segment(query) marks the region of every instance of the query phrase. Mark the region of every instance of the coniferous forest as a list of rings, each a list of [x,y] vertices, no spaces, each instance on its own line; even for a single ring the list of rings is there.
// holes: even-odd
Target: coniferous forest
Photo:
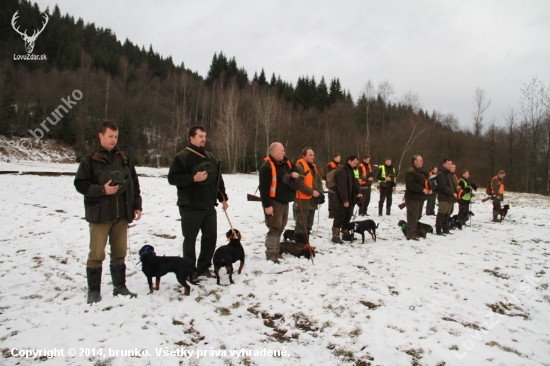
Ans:
[[[73,146],[78,159],[97,146],[97,126],[106,119],[119,125],[119,144],[123,150],[133,147],[135,163],[139,165],[156,165],[155,155],[160,154],[162,165],[167,166],[175,154],[187,145],[187,131],[190,126],[201,124],[207,128],[210,149],[222,159],[224,172],[228,173],[256,171],[261,164],[270,143],[276,141],[283,143],[290,159],[296,160],[304,147],[311,146],[315,151],[317,164],[324,167],[336,151],[344,158],[350,154],[371,155],[373,164],[381,164],[386,156],[392,157],[394,166],[401,169],[399,177],[402,181],[413,154],[422,154],[427,171],[448,156],[456,162],[458,172],[464,168],[470,169],[473,183],[483,186],[501,169],[506,169],[506,190],[548,194],[550,181],[550,101],[548,87],[539,79],[526,80],[521,89],[520,110],[510,109],[501,121],[484,119],[484,112],[490,102],[482,89],[472,91],[472,129],[461,128],[453,114],[425,110],[414,93],[396,96],[389,81],[374,86],[368,79],[361,94],[354,99],[337,78],[326,80],[321,76],[305,74],[296,81],[281,80],[274,69],[270,74],[261,69],[251,74],[232,56],[219,51],[214,54],[207,75],[201,75],[154,51],[153,44],[147,49],[128,40],[120,41],[112,31],[61,13],[60,8],[42,9],[29,1],[0,0],[0,135],[32,137],[29,130],[43,129],[44,138],[57,140]],[[45,13],[50,19],[35,43],[33,54],[48,56],[44,61],[14,60],[14,55],[26,55],[25,43],[12,27],[12,18],[16,11],[28,29],[41,29]],[[40,124],[54,118],[56,109],[62,118],[46,132]],[[58,108],[69,95],[75,104],[66,111]],[[71,96],[76,89],[83,96],[77,101]]]

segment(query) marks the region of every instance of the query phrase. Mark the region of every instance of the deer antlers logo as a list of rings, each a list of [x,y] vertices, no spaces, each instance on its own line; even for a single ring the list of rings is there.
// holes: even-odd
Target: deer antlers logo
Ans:
[[[20,34],[25,43],[25,47],[28,54],[32,53],[34,48],[35,42],[37,38],[45,28],[49,20],[48,16],[44,13],[44,18],[45,22],[43,22],[42,28],[40,31],[34,30],[33,34],[30,36],[27,35],[27,29],[23,32],[19,31],[19,25],[16,29],[16,20],[19,16],[18,17],[18,12],[17,10],[12,19],[11,23],[13,28],[16,32]]]

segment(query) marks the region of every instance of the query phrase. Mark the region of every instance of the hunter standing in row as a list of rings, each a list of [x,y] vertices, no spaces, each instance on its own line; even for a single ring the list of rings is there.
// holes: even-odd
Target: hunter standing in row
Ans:
[[[259,170],[259,190],[265,217],[265,223],[268,229],[265,241],[266,252],[266,259],[278,263],[282,257],[279,250],[281,236],[286,226],[288,220],[289,202],[294,201],[296,194],[296,188],[291,188],[291,182],[290,178],[297,179],[299,176],[294,165],[285,157],[285,150],[283,145],[278,142],[274,142],[269,146],[268,153],[268,157],[264,158],[264,163]]]
[[[359,208],[358,212],[359,216],[366,216],[368,208],[370,201],[372,189],[372,185],[374,180],[374,174],[372,165],[370,164],[371,156],[367,155],[363,157],[363,162],[359,164],[358,168],[360,175],[360,189],[362,196],[358,204]]]
[[[335,193],[332,189],[328,189],[328,204],[329,218],[334,218],[335,206]],[[341,157],[339,153],[335,153],[333,156],[333,160],[327,164],[326,168],[325,169],[325,177],[331,170],[335,169],[340,166]]]
[[[435,215],[435,207],[437,195],[437,193],[434,187],[437,187],[435,180],[438,170],[437,166],[434,166],[430,172],[429,173],[430,186],[432,189],[432,193],[428,195],[426,209],[426,214],[427,216],[432,215],[436,216]]]
[[[491,190],[493,205],[493,222],[502,222],[498,217],[500,213],[501,209],[501,204],[504,199],[504,185],[503,180],[507,173],[504,170],[500,170],[497,175],[492,178],[491,183]]]
[[[175,156],[168,173],[168,183],[177,187],[177,202],[181,218],[181,225],[183,237],[183,257],[191,264],[196,265],[198,276],[214,277],[210,270],[217,240],[217,213],[215,208],[218,199],[223,205],[223,210],[227,210],[228,206],[224,182],[220,172],[220,162],[212,153],[206,150],[206,132],[203,126],[192,126],[189,131],[189,145]],[[197,261],[195,246],[199,231],[201,231],[201,247],[199,256]]]
[[[379,184],[380,193],[379,208],[379,216],[383,216],[383,210],[384,202],[386,202],[386,215],[390,215],[391,211],[392,199],[392,194],[395,190],[396,182],[396,176],[397,176],[395,168],[393,167],[391,158],[387,157],[385,160],[385,164],[380,166],[376,177]]]
[[[406,176],[406,181],[405,202],[407,210],[407,240],[419,240],[417,233],[417,224],[422,214],[423,206],[423,202],[427,199],[427,195],[433,193],[429,188],[429,183],[424,172],[422,171],[423,159],[420,155],[414,155],[412,158],[412,165],[408,170]]]
[[[438,209],[435,226],[436,226],[436,235],[451,234],[449,230],[449,224],[450,214],[457,198],[455,179],[450,170],[452,165],[451,159],[444,159],[442,167],[437,174],[436,180],[438,188]]]
[[[356,155],[351,155],[346,159],[346,163],[337,171],[335,179],[337,184],[336,188],[335,205],[335,215],[332,227],[332,242],[342,244],[343,242],[340,238],[340,233],[341,225],[349,223],[353,214],[354,207],[358,199],[362,197],[360,193],[360,189],[358,181],[355,177],[354,171],[358,164],[358,159]]]
[[[89,224],[90,234],[89,252],[86,267],[88,290],[87,304],[101,301],[102,264],[105,257],[105,250],[108,239],[111,247],[110,254],[110,271],[114,288],[113,292],[114,296],[120,295],[133,297],[138,296],[129,291],[125,283],[128,226],[132,221],[141,219],[142,203],[138,178],[135,170],[124,153],[117,147],[118,131],[117,125],[109,121],[105,121],[100,125],[99,140],[99,145],[95,151],[85,156],[80,163],[75,178],[74,183],[76,190],[84,196],[85,217]]]
[[[297,172],[304,178],[296,192],[296,197],[293,208],[295,215],[295,243],[300,244],[309,243],[309,236],[313,226],[316,211],[319,205],[324,203],[323,183],[319,172],[314,162],[315,157],[314,152],[309,146],[302,150],[302,156],[296,163]],[[307,230],[304,229],[304,224],[307,228]],[[302,222],[302,216],[303,218],[305,222]]]

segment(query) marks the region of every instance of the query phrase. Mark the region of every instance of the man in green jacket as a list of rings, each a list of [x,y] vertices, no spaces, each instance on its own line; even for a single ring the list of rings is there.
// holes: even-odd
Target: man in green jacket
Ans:
[[[296,163],[297,172],[304,178],[296,192],[296,197],[294,201],[293,209],[298,214],[295,214],[295,243],[300,244],[309,243],[309,236],[314,222],[315,214],[319,204],[324,202],[324,196],[322,178],[314,162],[314,152],[309,146],[302,150],[302,157]],[[302,221],[302,215],[305,222],[305,225]],[[308,226],[306,232],[304,225]]]
[[[206,132],[203,126],[194,126],[189,129],[189,145],[174,157],[168,175],[168,183],[177,187],[178,205],[181,218],[181,226],[184,239],[183,244],[183,257],[191,264],[196,266],[198,276],[214,277],[210,271],[217,240],[217,213],[215,208],[217,201],[222,202],[224,212],[228,207],[224,182],[222,176],[218,176],[220,161],[210,152],[205,149],[206,143]],[[198,259],[196,259],[195,245],[199,231],[201,231],[201,249]]]
[[[125,154],[117,147],[118,131],[116,124],[106,121],[101,124],[98,135],[100,142],[96,150],[83,158],[78,168],[74,182],[76,190],[84,196],[85,212],[85,219],[89,222],[90,234],[89,252],[86,267],[88,287],[87,304],[101,301],[101,290],[102,264],[105,257],[105,250],[108,239],[110,246],[110,270],[114,288],[113,296],[121,295],[133,297],[137,295],[128,290],[125,283],[125,259],[127,252],[127,240],[128,226],[132,221],[141,219],[142,203],[138,178],[134,167],[129,165],[129,161]]]

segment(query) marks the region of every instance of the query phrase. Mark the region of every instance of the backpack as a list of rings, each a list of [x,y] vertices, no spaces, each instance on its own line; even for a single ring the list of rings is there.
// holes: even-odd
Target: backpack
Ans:
[[[343,167],[341,166],[336,167],[338,168],[333,169],[329,172],[326,175],[326,185],[327,189],[332,190],[337,186],[336,178],[337,172]]]
[[[485,192],[487,195],[491,195],[493,194],[492,191],[492,178],[489,182]]]

